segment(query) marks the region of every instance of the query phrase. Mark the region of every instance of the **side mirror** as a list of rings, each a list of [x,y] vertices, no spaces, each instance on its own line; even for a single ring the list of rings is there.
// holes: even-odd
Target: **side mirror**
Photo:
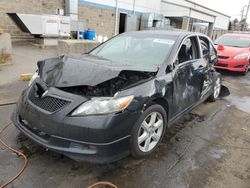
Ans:
[[[170,64],[169,66],[168,64],[165,72],[166,74],[172,72],[173,70],[173,66]]]
[[[202,49],[203,56],[207,56],[209,54],[209,50],[208,49],[204,49],[203,51]]]
[[[216,63],[217,59],[217,56],[215,55],[210,55],[209,58],[209,63],[212,64]]]
[[[171,64],[167,65],[166,71],[164,72],[168,73],[172,72],[178,64],[178,60],[176,60],[172,63],[174,64]]]
[[[179,65],[179,60],[177,58],[173,63],[173,68],[177,67],[178,63]]]

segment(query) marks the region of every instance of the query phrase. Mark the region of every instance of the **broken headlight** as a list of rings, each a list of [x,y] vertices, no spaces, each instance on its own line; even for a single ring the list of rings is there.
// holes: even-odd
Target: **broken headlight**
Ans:
[[[127,96],[125,97],[118,98],[104,97],[92,98],[92,99],[82,104],[77,108],[73,111],[71,115],[74,116],[84,115],[103,114],[112,113],[121,111],[127,108],[129,104],[130,104],[134,97],[132,96]]]

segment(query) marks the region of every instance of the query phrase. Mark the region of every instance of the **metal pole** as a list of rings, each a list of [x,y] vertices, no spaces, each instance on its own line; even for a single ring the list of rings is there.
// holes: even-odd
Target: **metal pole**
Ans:
[[[244,23],[242,22],[243,20],[244,14],[245,10],[244,12],[246,6],[243,6],[242,10],[241,13],[242,11],[241,17],[240,24],[241,22],[240,26],[240,30],[243,31],[244,27]]]
[[[115,0],[116,7],[115,14],[115,23],[114,34],[117,35],[118,33],[118,28],[117,30],[118,24],[118,0]]]
[[[135,0],[133,0],[133,14],[135,14]]]
[[[249,1],[249,2],[247,6],[246,16],[244,25],[244,29],[248,29],[245,27],[247,27],[247,23],[248,15],[250,4],[250,0]]]
[[[241,17],[241,22],[243,19],[245,7],[244,5],[241,11],[242,12]]]

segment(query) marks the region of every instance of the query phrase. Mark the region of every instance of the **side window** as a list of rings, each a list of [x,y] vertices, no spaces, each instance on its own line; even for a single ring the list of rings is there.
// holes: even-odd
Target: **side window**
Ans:
[[[210,59],[210,63],[216,63],[217,59],[217,54],[216,50],[212,44],[213,43],[209,42],[209,48],[210,46],[209,50],[210,48],[209,53]]]
[[[209,42],[206,38],[202,37],[199,37],[201,45],[201,47],[203,58],[208,59],[209,57]]]
[[[202,51],[203,57],[207,62],[211,62],[215,61],[217,57],[216,55],[216,51],[212,44],[211,43],[207,38],[203,37],[199,37],[201,45],[201,49]]]
[[[213,46],[211,42],[209,42],[209,47],[210,51],[209,49],[209,55],[212,56],[216,56],[217,55],[216,50]]]
[[[190,37],[186,39],[185,40],[182,45],[178,53],[178,63],[181,64],[181,63],[196,59],[198,59],[198,50],[197,41],[196,37]]]

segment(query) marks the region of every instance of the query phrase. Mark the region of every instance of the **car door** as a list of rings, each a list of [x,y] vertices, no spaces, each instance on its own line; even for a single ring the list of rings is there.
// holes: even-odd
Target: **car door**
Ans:
[[[201,98],[207,94],[207,93],[210,89],[211,83],[212,85],[212,80],[209,75],[210,75],[209,72],[211,69],[208,67],[211,66],[211,63],[215,63],[215,62],[217,59],[216,51],[212,44],[207,38],[203,36],[199,36],[199,40],[201,49],[201,53],[203,61],[206,63],[206,66],[203,71],[203,80],[201,92]]]
[[[204,72],[206,68],[206,63],[201,56],[201,52],[198,37],[196,35],[185,38],[183,41],[177,54],[176,60],[174,61],[176,66],[173,72],[173,101],[175,108],[175,114],[181,113],[183,111],[197,103],[200,100],[202,87],[204,79]]]

